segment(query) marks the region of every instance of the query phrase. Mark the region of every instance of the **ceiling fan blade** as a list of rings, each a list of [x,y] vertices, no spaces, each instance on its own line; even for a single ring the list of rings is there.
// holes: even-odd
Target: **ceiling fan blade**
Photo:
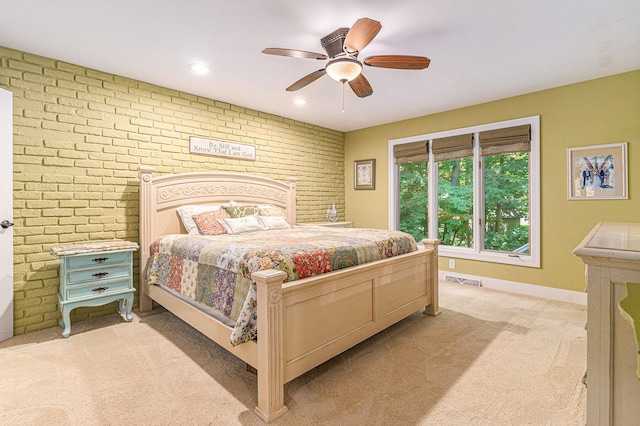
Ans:
[[[374,92],[370,84],[363,74],[360,74],[359,76],[349,82],[349,84],[354,93],[359,97],[362,98],[369,96]]]
[[[321,69],[307,75],[294,83],[285,90],[288,91],[296,91],[302,88],[318,79],[326,74],[325,69]]]
[[[267,54],[284,56],[300,58],[304,58],[322,60],[327,59],[327,56],[323,54],[305,51],[299,50],[290,49],[274,48],[266,48],[261,52]]]
[[[413,70],[424,69],[428,67],[430,63],[430,59],[425,57],[418,56],[398,55],[380,55],[376,56],[368,57],[363,61],[365,65],[376,67],[398,69],[404,69]]]
[[[382,28],[380,22],[367,18],[361,18],[355,22],[349,31],[344,41],[344,49],[349,53],[359,52],[371,42]]]

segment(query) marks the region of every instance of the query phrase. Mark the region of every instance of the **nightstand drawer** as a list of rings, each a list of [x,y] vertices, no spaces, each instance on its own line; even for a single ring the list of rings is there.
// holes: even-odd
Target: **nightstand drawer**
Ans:
[[[98,267],[102,265],[108,265],[116,263],[128,262],[131,256],[131,252],[117,252],[113,253],[103,252],[101,253],[87,255],[69,256],[67,263],[67,268],[72,269],[90,266],[94,266]]]
[[[109,280],[121,277],[129,278],[131,275],[130,264],[123,264],[110,267],[99,267],[90,269],[74,271],[69,271],[67,274],[67,285],[72,285],[89,282],[96,282],[102,280]]]
[[[116,281],[106,282],[102,284],[97,284],[89,286],[80,287],[80,286],[69,288],[67,292],[67,300],[70,301],[77,299],[89,297],[93,298],[97,296],[103,296],[123,291],[126,291],[131,289],[130,279],[127,279],[122,281]]]

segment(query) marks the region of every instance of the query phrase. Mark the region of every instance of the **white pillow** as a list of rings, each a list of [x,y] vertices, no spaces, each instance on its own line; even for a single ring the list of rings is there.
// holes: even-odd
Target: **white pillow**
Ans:
[[[196,223],[191,216],[197,215],[206,211],[218,210],[222,207],[218,206],[194,205],[185,205],[187,206],[182,206],[177,209],[178,213],[180,216],[183,224],[188,234],[195,235],[202,235]]]
[[[259,216],[259,218],[266,228],[267,229],[290,229],[291,227],[285,218],[281,216]]]
[[[228,234],[235,234],[255,231],[262,230],[266,230],[265,226],[260,220],[257,215],[251,215],[243,217],[237,218],[217,219],[220,223],[226,230]]]

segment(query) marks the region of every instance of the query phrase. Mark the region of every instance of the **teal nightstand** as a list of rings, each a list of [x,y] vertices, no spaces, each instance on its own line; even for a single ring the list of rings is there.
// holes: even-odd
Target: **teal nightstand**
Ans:
[[[66,338],[70,335],[70,312],[77,307],[86,307],[99,306],[119,300],[119,310],[121,315],[126,315],[127,322],[133,321],[131,313],[134,297],[132,257],[134,251],[138,249],[138,244],[126,241],[115,241],[113,242],[99,242],[55,247],[51,249],[51,254],[61,259],[60,270],[59,305],[62,316],[60,324],[63,329],[62,335]]]

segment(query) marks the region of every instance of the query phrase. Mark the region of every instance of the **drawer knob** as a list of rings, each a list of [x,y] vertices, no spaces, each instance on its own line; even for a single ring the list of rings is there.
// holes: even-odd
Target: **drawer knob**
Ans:
[[[109,272],[102,272],[94,274],[91,275],[97,278],[101,278],[109,274],[107,273]]]
[[[93,289],[92,290],[92,291],[98,293],[102,293],[108,289],[108,287],[98,287]]]
[[[108,260],[108,258],[106,257],[102,257],[100,258],[96,258],[92,259],[92,261],[98,263],[102,263]]]

